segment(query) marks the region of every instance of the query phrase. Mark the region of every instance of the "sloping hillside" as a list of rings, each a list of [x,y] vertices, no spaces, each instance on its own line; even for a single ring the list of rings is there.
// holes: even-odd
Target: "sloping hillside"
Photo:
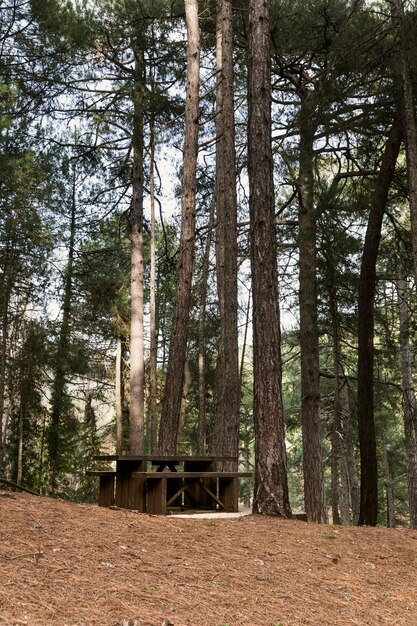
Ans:
[[[278,626],[314,625],[321,626],[373,625],[417,626],[417,531],[361,528],[337,528],[284,520],[251,516],[230,520],[206,520],[153,517],[120,510],[108,510],[23,494],[4,494],[0,498],[0,625],[11,626],[25,624],[32,626],[121,626],[128,623],[143,626]]]

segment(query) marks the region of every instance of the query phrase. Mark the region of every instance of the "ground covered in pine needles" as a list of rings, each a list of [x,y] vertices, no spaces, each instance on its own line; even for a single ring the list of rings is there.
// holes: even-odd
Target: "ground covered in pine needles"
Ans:
[[[26,624],[32,626],[169,626],[290,626],[307,625],[322,626],[373,625],[417,626],[417,531],[401,529],[343,528],[256,516],[233,519],[186,519],[150,516],[122,510],[111,510],[17,493],[10,494],[2,491],[0,495],[0,625],[12,626]]]

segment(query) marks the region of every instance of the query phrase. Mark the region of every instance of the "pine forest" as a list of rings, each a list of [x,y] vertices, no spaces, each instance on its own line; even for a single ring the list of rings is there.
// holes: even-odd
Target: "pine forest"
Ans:
[[[0,478],[38,493],[85,503],[97,501],[97,479],[87,474],[99,453],[220,455],[240,459],[230,470],[253,472],[253,478],[240,481],[240,501],[255,513],[285,517],[302,512],[310,522],[417,527],[417,202],[417,3],[413,0],[0,0]]]

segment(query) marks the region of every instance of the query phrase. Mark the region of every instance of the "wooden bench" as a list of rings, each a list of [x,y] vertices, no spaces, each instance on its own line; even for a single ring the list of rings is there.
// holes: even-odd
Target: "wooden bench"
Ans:
[[[223,511],[234,512],[238,511],[238,478],[250,478],[253,473],[247,472],[184,471],[154,471],[146,472],[136,471],[131,474],[138,482],[137,489],[142,490],[145,486],[146,494],[146,511],[151,514],[166,515],[168,508],[172,506],[181,506],[183,493],[185,506],[189,503],[195,508],[223,509]]]
[[[102,507],[107,507],[114,506],[115,502],[115,487],[116,471],[111,470],[101,471],[91,470],[86,472],[86,475],[91,476],[95,476],[99,477],[99,488],[98,505]]]

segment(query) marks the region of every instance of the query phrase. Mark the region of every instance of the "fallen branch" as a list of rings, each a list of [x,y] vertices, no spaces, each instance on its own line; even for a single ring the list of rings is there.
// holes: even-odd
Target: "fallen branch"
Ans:
[[[0,483],[5,484],[6,484],[20,490],[28,493],[32,495],[41,495],[23,486],[13,482],[4,478],[0,477]]]
[[[36,563],[37,563],[40,557],[43,556],[43,551],[36,551],[38,552],[33,552],[12,556],[6,553],[2,555],[2,558],[9,561],[15,560],[28,557],[33,557],[34,558]]]

